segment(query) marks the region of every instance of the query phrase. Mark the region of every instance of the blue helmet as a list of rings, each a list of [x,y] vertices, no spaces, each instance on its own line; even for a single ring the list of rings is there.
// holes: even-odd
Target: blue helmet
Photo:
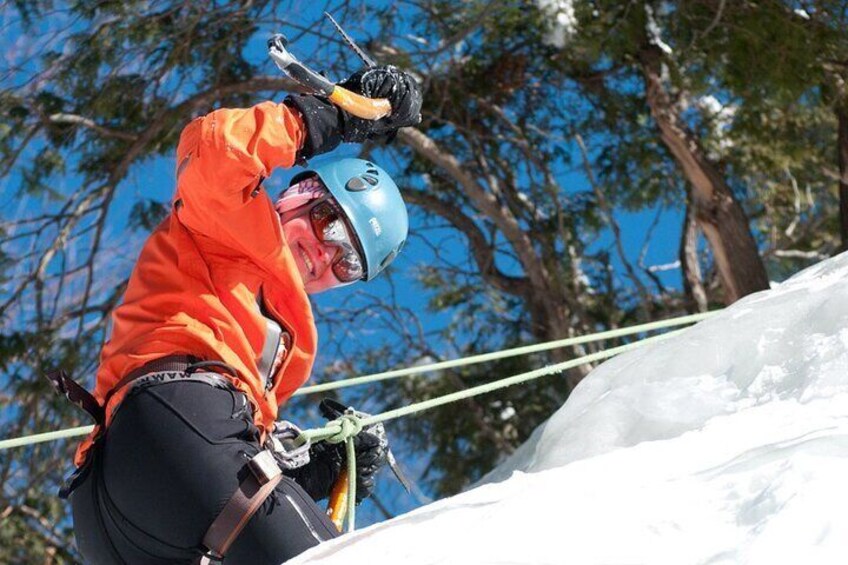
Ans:
[[[408,216],[406,206],[394,181],[384,170],[369,161],[353,158],[346,158],[324,164],[299,174],[291,180],[292,185],[309,175],[316,174],[342,208],[353,230],[364,253],[365,267],[365,280],[371,280],[393,261],[405,243],[408,232]]]

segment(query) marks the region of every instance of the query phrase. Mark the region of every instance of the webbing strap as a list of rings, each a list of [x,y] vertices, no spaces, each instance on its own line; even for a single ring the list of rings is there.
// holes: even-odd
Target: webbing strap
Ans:
[[[273,470],[265,472],[257,471],[258,466],[249,465],[251,471],[238,487],[219,514],[211,524],[203,539],[203,545],[210,552],[194,561],[196,565],[221,560],[253,515],[273,491],[282,478],[282,473],[275,463],[272,455],[267,450],[261,452],[251,460],[251,463],[261,458],[270,456]],[[259,464],[264,468],[266,464]]]
[[[200,359],[186,355],[171,355],[158,359],[154,360],[132,371],[119,380],[108,392],[104,400],[104,407],[108,406],[111,399],[114,395],[124,387],[139,378],[150,373],[167,371],[184,372],[188,366]]]
[[[63,395],[74,404],[86,411],[94,420],[96,424],[102,424],[104,419],[104,410],[95,399],[93,395],[71,378],[63,369],[48,372],[46,376],[57,392]]]

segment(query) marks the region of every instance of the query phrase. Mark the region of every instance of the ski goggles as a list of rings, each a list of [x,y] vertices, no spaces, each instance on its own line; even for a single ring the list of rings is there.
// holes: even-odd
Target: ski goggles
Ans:
[[[331,197],[327,195],[309,208],[309,217],[314,233],[318,240],[327,245],[336,247],[340,249],[332,263],[332,270],[337,279],[343,283],[353,282],[363,278],[365,274],[364,261],[357,245],[353,231],[348,224],[342,211],[339,206]]]

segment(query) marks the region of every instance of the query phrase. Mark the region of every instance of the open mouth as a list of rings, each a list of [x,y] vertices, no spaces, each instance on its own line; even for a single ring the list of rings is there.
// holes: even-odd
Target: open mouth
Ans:
[[[298,244],[298,250],[303,261],[306,266],[308,271],[309,271],[310,275],[315,276],[314,265],[312,261],[309,257],[307,253],[302,244]]]

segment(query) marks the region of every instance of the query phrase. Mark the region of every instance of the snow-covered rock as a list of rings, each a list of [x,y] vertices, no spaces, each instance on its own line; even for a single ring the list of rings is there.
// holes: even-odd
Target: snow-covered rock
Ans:
[[[667,341],[645,347],[606,362],[585,379],[567,402],[516,454],[487,477],[484,485],[318,547],[288,563],[367,564],[699,564],[845,564],[848,558],[848,253],[807,269],[772,290],[747,297],[716,316]]]

